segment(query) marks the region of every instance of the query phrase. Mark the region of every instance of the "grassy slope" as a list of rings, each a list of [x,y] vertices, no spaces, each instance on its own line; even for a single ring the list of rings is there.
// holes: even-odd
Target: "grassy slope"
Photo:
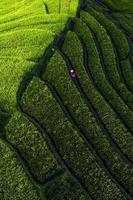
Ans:
[[[59,1],[50,1],[46,1],[48,9],[50,14],[47,14],[43,1],[37,0],[21,0],[11,2],[10,0],[0,1],[0,6],[1,10],[0,15],[0,39],[1,43],[0,50],[0,75],[1,79],[0,86],[0,107],[7,111],[11,112],[15,109],[16,103],[16,94],[21,81],[26,73],[33,69],[36,63],[38,58],[42,57],[43,53],[50,43],[54,40],[55,36],[59,34],[63,29],[69,16],[71,16],[75,14],[78,3],[78,1],[71,1],[76,4],[72,8],[68,6],[70,5],[65,5],[66,8],[68,8],[67,12],[64,12],[64,5],[61,8],[61,13],[59,13]]]
[[[77,1],[72,1],[70,5],[68,0],[56,0],[53,4],[53,0],[41,0],[43,1],[35,0],[18,0],[13,3],[9,0],[2,0],[0,3],[0,39],[1,43],[0,54],[0,75],[3,79],[0,83],[0,107],[8,112],[13,113],[16,109],[16,96],[20,83],[23,79],[25,74],[33,69],[37,63],[38,59],[42,56],[47,47],[64,27],[69,16],[74,16],[77,5]],[[15,145],[21,152],[27,161],[31,168],[33,173],[41,180],[45,179],[52,167],[56,172],[56,160],[47,147],[47,144],[41,136],[39,130],[26,118],[16,111],[7,126],[7,139]],[[70,176],[64,174],[47,188],[46,193],[47,199],[51,200],[55,192],[54,199],[75,199],[89,199],[82,192],[81,188],[72,180]],[[123,192],[119,191],[119,184],[115,185],[111,178],[109,189],[109,184],[106,184],[108,191],[104,186],[102,181],[99,183],[101,176],[94,178],[100,170],[95,170],[94,165],[91,170],[94,173],[92,182],[94,186],[92,190],[92,197],[95,193],[99,193],[96,199],[110,199],[115,197],[117,199],[125,199]],[[66,147],[60,149],[64,151],[61,157],[68,157],[68,164],[70,157],[72,157],[72,162],[74,162],[73,169],[76,167],[77,163],[79,163],[79,167],[76,169],[81,177],[84,172],[85,176],[83,181],[89,183],[90,177],[87,179],[88,172],[85,172],[88,166],[92,166],[90,164],[85,167],[85,162],[89,159],[85,159],[83,166],[85,170],[79,170],[82,165],[82,161],[79,162],[79,154],[83,151],[79,151],[79,147],[77,148],[79,152],[75,152],[75,147],[70,139],[72,135],[67,138],[67,141],[62,133],[67,135],[70,131],[66,132],[62,130],[65,123],[62,124],[60,128],[63,139],[65,145],[68,145],[68,149],[71,156],[68,156],[65,152]],[[122,0],[117,2],[112,0],[104,1],[109,7],[115,11],[122,10],[132,12],[132,10],[130,2]],[[40,110],[35,108],[33,104],[33,112],[37,111],[39,116],[41,112],[46,116],[45,122],[50,119],[51,113],[54,114],[54,110],[44,112],[44,106]],[[17,182],[17,171],[16,169],[15,181],[11,180],[11,189],[9,184],[7,188],[6,187],[5,195],[12,194],[12,188],[17,188],[13,185]],[[39,87],[35,96],[34,88],[35,84],[33,86],[33,95],[30,96],[26,106],[28,106],[33,97],[37,98],[37,106],[39,103]],[[116,172],[112,172],[114,175],[121,167],[120,174],[122,171],[122,166],[128,167],[121,162],[115,165]],[[6,164],[2,159],[2,177],[0,183],[4,181],[5,175],[3,168]],[[25,200],[25,187],[22,187],[24,195],[17,191],[16,195],[18,200],[20,195]],[[132,178],[127,169],[121,178],[122,179],[127,179],[126,171],[131,179]],[[58,117],[57,112],[52,124],[50,120],[49,125],[50,129]],[[60,131],[56,131],[57,125],[54,129],[52,137],[58,135]],[[76,55],[74,45],[71,47],[72,42],[68,47],[70,51],[74,48],[72,52]],[[110,169],[111,169],[112,163],[120,156],[116,154],[116,158],[112,156]],[[3,200],[9,199],[7,195],[3,198],[3,191],[0,191],[0,198],[2,195]],[[76,162],[72,151],[73,149],[78,158],[78,162]],[[37,198],[33,187],[33,197],[28,197],[31,199]],[[66,79],[64,78],[60,87],[66,85]],[[65,87],[63,91],[67,90],[68,94],[71,87],[67,84],[70,88]],[[117,190],[109,191],[113,184]],[[57,140],[57,145],[58,147],[63,144]],[[0,115],[3,119],[4,113],[0,111]],[[102,186],[104,189],[103,196],[101,196]],[[20,191],[21,186],[18,182],[18,190]],[[78,56],[76,56],[71,60],[74,62]],[[102,152],[104,156],[102,158],[106,155],[103,148]],[[23,172],[22,181],[26,176]],[[40,97],[41,102],[44,94],[43,93]],[[94,142],[101,142],[98,138]],[[47,99],[50,97],[45,94],[45,98]],[[85,111],[81,114],[85,117]],[[73,93],[73,98],[77,96]],[[96,131],[94,126],[92,126],[92,130],[94,129]],[[0,145],[0,151],[2,152],[2,148]],[[105,181],[110,181],[108,177]],[[95,189],[96,185],[100,188]],[[50,107],[49,101],[47,107]],[[54,78],[58,80],[58,76]],[[92,162],[90,158],[88,162]],[[9,180],[7,176],[5,180]],[[68,192],[70,192],[70,196],[68,196]],[[79,66],[80,61],[77,61]],[[85,104],[85,109],[88,109]],[[82,160],[85,157],[81,156]],[[106,160],[109,160],[108,155]],[[28,187],[26,191],[27,193],[29,188]],[[120,195],[119,198],[115,195]],[[52,69],[51,74],[54,73]],[[60,117],[59,121],[63,119]],[[50,108],[53,109],[54,105]],[[54,62],[53,66],[56,66]],[[75,100],[75,106],[76,104],[76,98]],[[66,127],[65,130],[69,130]],[[132,194],[132,188],[130,192]],[[10,163],[11,158],[9,158]],[[119,177],[119,172],[117,176]],[[127,183],[132,184],[127,181]]]
[[[35,172],[34,176],[42,177],[42,180],[48,173],[48,171],[56,170],[55,163],[57,162],[49,150],[47,145],[41,136],[38,130],[23,117],[17,117],[21,115],[16,112],[17,108],[16,106],[17,100],[17,92],[22,80],[26,74],[34,69],[38,61],[38,59],[42,57],[47,47],[51,44],[54,39],[64,28],[69,17],[75,16],[78,4],[78,1],[73,0],[70,4],[64,0],[65,3],[60,6],[59,1],[51,1],[45,2],[38,0],[19,0],[11,2],[10,0],[2,0],[0,3],[0,44],[1,42],[0,51],[0,75],[1,79],[0,84],[0,119],[0,129],[5,123],[5,119],[9,116],[2,111],[6,111],[14,116],[11,120],[11,125],[7,131],[10,142],[14,143],[24,156],[30,166],[32,171]],[[1,177],[0,182],[1,185],[0,190],[0,199],[6,200],[11,197],[14,199],[40,199],[32,185],[25,174],[19,168],[17,172],[17,158],[13,167],[13,160],[11,164],[10,163],[13,157],[10,153],[8,157],[8,150],[3,155],[3,143],[0,147],[0,155],[2,155],[0,162],[1,169],[0,174]],[[12,174],[15,178],[6,176],[4,167],[10,167],[12,171]],[[2,182],[8,182],[9,179],[9,183],[6,185],[6,189]],[[40,162],[37,161],[38,155],[40,158]],[[9,160],[4,161],[5,157]],[[24,143],[20,143],[22,139]],[[21,133],[21,127],[23,131]],[[28,142],[30,139],[30,145]],[[8,165],[5,164],[8,161]],[[14,194],[11,192],[14,190]]]

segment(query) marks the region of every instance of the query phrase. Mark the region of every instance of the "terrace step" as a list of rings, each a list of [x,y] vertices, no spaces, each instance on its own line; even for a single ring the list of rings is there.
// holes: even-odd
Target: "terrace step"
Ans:
[[[63,168],[55,157],[51,150],[46,141],[46,139],[41,131],[33,124],[32,119],[28,118],[28,116],[23,113],[21,115],[21,112],[16,112],[9,121],[5,128],[6,130],[6,138],[13,146],[17,148],[17,149],[21,154],[25,160],[28,166],[30,172],[35,182],[40,185],[45,186],[47,182],[46,180],[53,174],[58,174],[61,170],[63,173]]]
[[[83,89],[86,95],[91,102],[94,108],[104,124],[104,125],[109,133],[110,136],[114,141],[126,155],[130,158],[131,163],[133,159],[132,154],[133,156],[133,150],[132,146],[133,138],[132,134],[128,131],[122,122],[118,114],[112,107],[107,100],[106,95],[102,96],[99,91],[99,89],[95,83],[93,78],[91,74],[90,67],[94,68],[93,66],[97,65],[96,59],[96,55],[94,58],[94,51],[92,51],[96,48],[93,46],[93,41],[90,33],[88,28],[80,19],[76,19],[75,24],[73,30],[77,34],[71,33],[71,34],[66,41],[64,49],[66,49],[65,51],[69,57],[73,66],[75,67],[78,75],[78,78]],[[72,47],[71,43],[74,39],[76,46],[74,47],[78,50],[76,51],[71,51]],[[70,44],[70,49],[69,47]],[[130,141],[131,143],[128,142]]]
[[[60,55],[56,52],[49,63],[44,73],[43,78],[44,80],[49,82],[53,86],[53,90],[59,95],[63,105],[67,108],[69,114],[72,118],[77,127],[82,131],[84,136],[93,146],[97,153],[103,161],[108,169],[112,172],[111,173],[116,175],[117,180],[121,180],[122,186],[127,178],[130,183],[131,176],[125,178],[121,175],[125,173],[125,166],[129,166],[127,172],[127,176],[131,173],[132,169],[130,169],[133,165],[128,162],[125,156],[123,159],[123,154],[119,150],[110,136],[110,133],[106,132],[106,130],[101,130],[99,125],[99,121],[95,120],[93,114],[94,114],[94,110],[89,111],[91,104],[90,104],[88,109],[83,98],[79,95],[81,95],[77,88],[74,84],[75,80],[75,77],[72,82],[70,77],[69,72],[71,66],[64,62]],[[65,40],[66,44],[70,45],[70,50],[72,53],[72,48],[70,42],[73,46],[72,40],[76,46],[77,51],[73,50],[72,64],[75,58],[75,62],[73,66],[74,66],[77,72],[77,77],[81,76],[86,83],[88,82],[84,79],[85,75],[82,72],[82,68],[83,66],[79,69],[81,65],[80,62],[82,62],[82,53],[78,47],[78,41],[74,40],[73,34],[69,35]],[[115,174],[114,170],[113,163],[116,164],[117,161],[119,166],[120,162],[123,169],[115,168],[116,172]],[[131,147],[128,147],[129,151],[129,155],[130,153]],[[131,186],[129,186],[128,191],[130,191]],[[73,53],[78,51],[78,54]],[[97,115],[96,113],[96,118],[98,118]],[[92,89],[90,86],[90,90]],[[129,145],[127,142],[127,146]],[[77,60],[77,65],[76,63]],[[109,160],[110,157],[110,162]],[[81,74],[82,73],[82,77]]]
[[[128,89],[125,84],[121,81],[121,77],[119,76],[118,69],[118,64],[120,64],[116,62],[116,56],[113,47],[110,37],[107,33],[103,26],[99,24],[99,23],[93,16],[88,13],[83,11],[82,13],[81,11],[81,19],[85,22],[92,32],[95,42],[96,46],[97,46],[102,64],[103,68],[103,71],[105,74],[106,79],[116,92],[123,100],[128,107],[132,110],[133,110],[133,95]]]
[[[0,153],[1,157],[0,164],[0,198],[3,199],[10,199],[11,197],[16,200],[16,196],[19,200],[21,200],[25,199],[25,197],[29,200],[33,199],[34,200],[41,200],[41,199],[38,194],[37,188],[34,186],[33,185],[31,181],[28,177],[28,175],[25,171],[25,170],[21,164],[20,158],[19,157],[8,143],[0,139]]]
[[[122,77],[121,77],[124,81],[127,86],[132,93],[133,91],[133,72],[130,61],[130,58],[127,57],[129,57],[132,50],[129,46],[128,40],[125,35],[116,24],[111,16],[106,14],[102,14],[101,12],[98,12],[90,7],[89,5],[87,8],[87,10],[88,12],[95,17],[98,21],[106,30],[112,41],[112,44],[114,44],[116,51],[117,56],[117,60],[120,70],[119,68],[119,72]]]
[[[32,116],[45,128],[46,128],[47,134],[57,150],[62,159],[72,171],[75,177],[83,184],[85,188],[89,193],[92,199],[108,199],[108,196],[113,197],[113,199],[126,199],[124,195],[114,181],[110,179],[110,176],[106,170],[101,167],[101,163],[94,152],[92,148],[86,144],[72,124],[71,124],[59,105],[51,93],[48,87],[45,83],[34,77],[28,86],[21,100],[21,104],[24,111],[28,112],[28,114]],[[102,196],[100,195],[102,191]]]
[[[132,133],[133,131],[133,113],[129,108],[123,101],[120,97],[118,93],[114,90],[112,86],[111,86],[106,78],[103,68],[101,61],[100,63],[99,53],[96,46],[95,42],[91,33],[89,29],[90,34],[91,46],[91,51],[94,53],[93,56],[92,56],[89,58],[93,60],[93,65],[90,65],[90,68],[89,68],[95,83],[100,92],[104,97],[117,113],[120,117],[122,121],[127,127]],[[88,15],[88,14],[84,12],[84,14],[82,11],[82,15],[81,19],[86,16],[87,19]],[[93,47],[93,51],[92,51],[92,47]]]

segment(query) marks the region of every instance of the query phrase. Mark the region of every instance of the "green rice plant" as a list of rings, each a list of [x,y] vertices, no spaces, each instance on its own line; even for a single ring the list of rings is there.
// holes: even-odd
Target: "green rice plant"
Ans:
[[[71,79],[67,71],[66,65],[61,56],[56,52],[50,61],[43,75],[43,79],[53,84],[59,94],[60,95],[64,105],[69,109],[69,111],[81,130],[83,130],[88,140],[92,143],[96,150],[96,151],[101,157],[104,161],[106,165],[111,172],[121,183],[126,188],[130,191],[133,185],[130,185],[131,179],[132,170],[128,166],[117,154],[113,148],[109,143],[106,137],[96,122],[93,116],[85,104],[72,80]],[[86,92],[85,86],[88,90],[88,96],[94,96],[93,99],[91,98],[92,104],[95,98],[96,103],[103,101],[97,97],[96,92],[97,92],[93,87],[91,83],[88,86],[88,78],[86,74],[83,69],[83,65],[82,60],[83,62],[82,48],[77,39],[73,33],[69,33],[65,42],[65,47],[68,43],[68,49],[70,46],[71,56],[69,53],[68,55],[73,64],[78,74],[79,80],[80,80],[84,90]],[[123,132],[124,126],[119,125],[120,127],[118,131],[116,131],[116,127],[111,124],[117,123],[117,120],[113,119],[112,123],[111,123],[110,118],[111,118],[110,114],[110,110],[101,117],[106,118],[108,113],[109,117],[108,122],[108,127],[109,131],[113,131],[118,143],[124,152],[126,148],[127,155],[132,159],[132,135],[129,134],[125,128]],[[100,108],[105,106],[105,100],[102,105],[99,103]],[[86,84],[83,84],[83,79]],[[97,108],[94,103],[94,108]],[[118,166],[121,166],[121,171],[120,169]],[[111,125],[114,127],[110,128]],[[105,122],[107,125],[107,120]]]
[[[99,52],[100,50],[103,58],[103,61],[105,65],[105,72],[107,75],[109,79],[109,80],[117,92],[129,107],[132,111],[133,109],[133,94],[129,91],[125,85],[121,80],[120,73],[119,75],[118,68],[118,64],[116,61],[115,51],[113,50],[113,46],[110,38],[103,26],[99,24],[97,20],[92,16],[88,14],[89,13],[83,11],[82,13],[81,11],[81,18],[91,29],[96,36],[99,47]]]
[[[2,140],[0,140],[0,156],[1,154],[0,163],[0,199],[3,200],[7,200],[11,199],[18,200],[32,200],[30,199],[36,200],[40,200],[39,193],[35,187],[33,186],[23,168],[14,150],[7,146],[7,144]]]
[[[86,189],[92,197],[92,198],[100,200],[105,199],[105,200],[111,198],[119,200],[126,199],[126,198],[117,185],[111,180],[109,175],[106,170],[101,167],[100,162],[96,155],[91,148],[91,146],[86,144],[86,142],[82,139],[77,131],[65,115],[60,106],[57,102],[53,96],[45,83],[34,77],[28,86],[21,100],[21,104],[24,111],[28,112],[29,115],[34,116],[39,123],[46,128],[48,134],[52,139],[62,158],[72,170],[76,176],[84,185]]]
[[[62,169],[60,165],[49,148],[48,143],[47,145],[46,141],[39,131],[34,125],[33,123],[28,120],[25,116],[18,112],[16,112],[12,117],[9,122],[6,126],[6,136],[7,140],[15,146],[21,153],[27,162],[30,168],[32,173],[38,180],[42,182],[46,180],[50,175]]]

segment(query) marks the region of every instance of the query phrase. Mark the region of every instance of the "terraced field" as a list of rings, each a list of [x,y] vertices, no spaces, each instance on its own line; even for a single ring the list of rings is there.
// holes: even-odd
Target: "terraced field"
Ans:
[[[133,25],[132,21],[133,17],[133,11],[132,0],[122,0],[118,2],[111,0],[100,1],[96,0],[81,1],[75,0],[18,0],[11,2],[11,0],[2,0],[0,3],[0,39],[1,43],[0,50],[0,140],[0,200],[27,200],[41,199],[50,200],[133,200]]]

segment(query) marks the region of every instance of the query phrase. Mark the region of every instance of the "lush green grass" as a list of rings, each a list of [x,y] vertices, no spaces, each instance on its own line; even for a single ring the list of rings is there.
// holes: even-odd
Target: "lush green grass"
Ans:
[[[41,57],[48,46],[54,39],[56,35],[60,33],[63,29],[69,17],[75,15],[78,4],[78,1],[74,0],[71,3],[69,9],[69,5],[63,5],[62,8],[62,13],[56,12],[52,8],[59,9],[59,5],[55,5],[57,1],[50,1],[46,2],[48,7],[50,7],[51,11],[50,14],[47,14],[43,1],[38,0],[30,1],[15,1],[11,3],[7,0],[5,1],[0,1],[1,12],[0,19],[0,39],[1,43],[0,50],[0,75],[2,79],[0,83],[0,107],[1,107],[10,112],[14,111],[16,104],[16,94],[18,90],[20,84],[24,77],[27,72],[31,71],[35,67],[37,60]],[[68,12],[64,11],[63,7],[68,8]]]

